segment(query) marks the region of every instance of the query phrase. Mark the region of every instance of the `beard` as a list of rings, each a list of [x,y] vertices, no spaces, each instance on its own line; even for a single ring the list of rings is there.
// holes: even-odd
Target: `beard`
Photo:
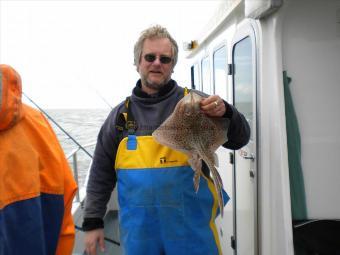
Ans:
[[[145,75],[141,76],[141,80],[142,84],[146,86],[146,87],[156,91],[158,91],[162,88],[169,82],[171,78],[170,76],[160,81],[156,82],[157,81],[152,81],[145,76],[143,76]]]

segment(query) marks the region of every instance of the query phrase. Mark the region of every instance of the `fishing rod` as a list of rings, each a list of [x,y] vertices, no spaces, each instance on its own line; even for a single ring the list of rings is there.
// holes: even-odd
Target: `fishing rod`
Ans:
[[[113,108],[109,102],[97,91],[99,90],[95,90],[96,94],[100,97],[98,98],[101,98],[104,103],[108,106],[109,106],[109,107],[112,111]]]
[[[21,93],[32,103],[45,115],[46,115],[48,119],[52,121],[59,129],[71,139],[74,143],[78,145],[80,149],[81,149],[91,158],[93,158],[93,156],[79,143],[64,129],[45,111],[28,96],[23,92]]]
[[[102,96],[102,94],[89,83],[84,84],[88,87],[86,88],[93,90],[102,101],[112,110],[113,108],[111,104],[106,100],[104,96]]]

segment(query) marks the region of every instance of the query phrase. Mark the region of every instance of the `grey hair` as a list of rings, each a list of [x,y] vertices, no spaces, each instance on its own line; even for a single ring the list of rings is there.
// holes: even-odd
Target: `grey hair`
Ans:
[[[134,63],[138,70],[138,66],[140,62],[143,47],[145,39],[161,38],[165,38],[169,39],[172,46],[172,48],[173,68],[176,64],[178,59],[178,46],[176,41],[175,41],[167,30],[167,29],[159,25],[155,25],[155,26],[150,27],[145,30],[141,32],[141,34],[134,47]]]

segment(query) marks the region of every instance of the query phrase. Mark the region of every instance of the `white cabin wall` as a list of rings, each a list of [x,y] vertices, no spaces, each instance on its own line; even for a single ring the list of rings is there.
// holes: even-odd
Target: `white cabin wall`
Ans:
[[[283,29],[283,69],[287,71],[292,80],[290,87],[300,127],[302,151],[302,165],[305,183],[307,202],[307,212],[309,218],[340,218],[340,210],[340,116],[339,112],[340,104],[340,1],[299,0],[286,2]]]

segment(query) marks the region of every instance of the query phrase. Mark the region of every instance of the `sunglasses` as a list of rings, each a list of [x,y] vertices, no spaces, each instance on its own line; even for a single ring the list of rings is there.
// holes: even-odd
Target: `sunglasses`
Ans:
[[[144,55],[145,62],[146,61],[151,63],[154,62],[157,58],[158,57],[154,54],[148,54]],[[161,55],[159,58],[159,61],[163,64],[169,64],[172,60],[172,58],[168,56]]]

